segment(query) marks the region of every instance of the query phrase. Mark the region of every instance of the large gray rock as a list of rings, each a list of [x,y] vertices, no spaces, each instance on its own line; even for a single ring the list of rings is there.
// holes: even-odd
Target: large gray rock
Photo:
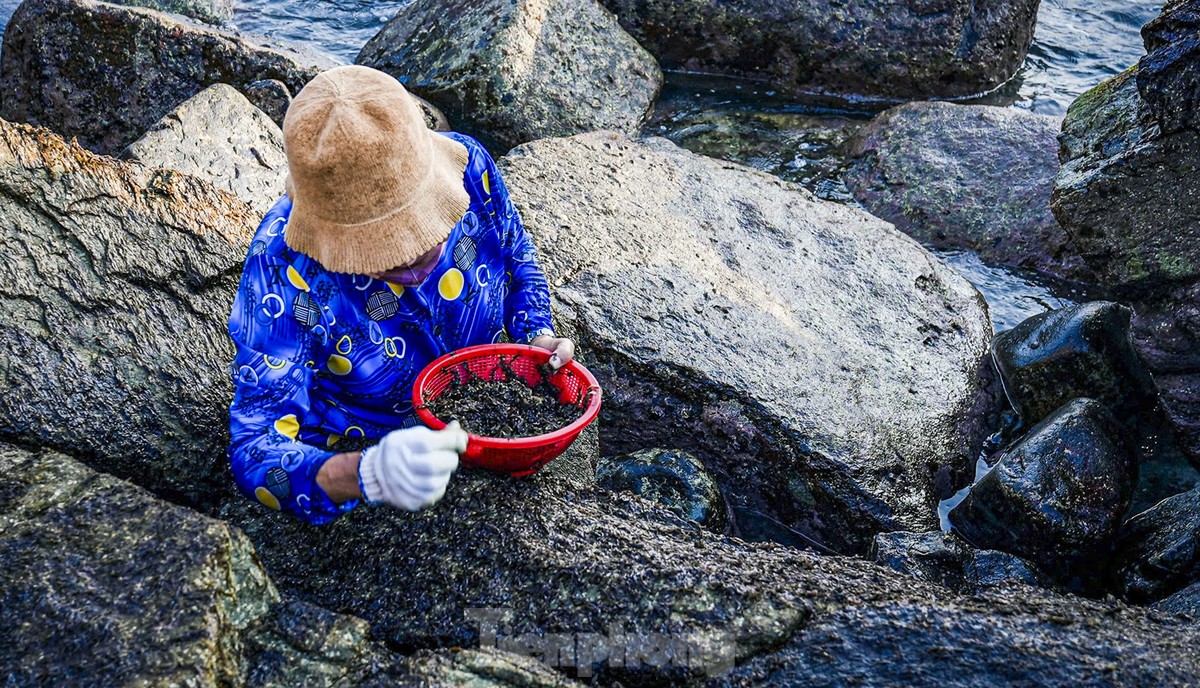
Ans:
[[[148,166],[175,170],[204,180],[237,196],[261,216],[285,193],[284,183],[287,173],[287,160],[283,147],[282,133],[275,123],[234,88],[226,84],[214,84],[177,107],[122,153],[122,157]]]
[[[656,62],[618,24],[614,17],[594,0],[450,0],[418,0],[404,7],[361,51],[355,62],[386,71],[446,112],[453,127],[471,134],[497,152],[534,139],[605,129],[635,132],[646,119],[661,86],[662,76]]]
[[[1152,605],[1154,609],[1171,613],[1188,615],[1196,621],[1200,621],[1200,582],[1198,582],[1156,603]]]
[[[27,0],[15,12],[6,29],[0,61],[0,115],[5,119],[43,125],[68,138],[75,136],[84,147],[106,154],[117,154],[185,100],[218,81],[241,89],[259,80],[277,79],[295,93],[318,72],[335,65],[332,59],[283,46],[270,47],[172,15],[89,0]]]
[[[1123,528],[1119,551],[1119,568],[1118,575],[1124,595],[1133,601],[1144,602],[1159,599],[1195,582],[1200,582],[1200,487],[1170,498],[1131,519]]]
[[[1011,554],[994,550],[977,550],[950,533],[935,531],[920,533],[897,531],[878,534],[873,542],[869,555],[875,562],[917,579],[941,585],[966,594],[975,594],[984,589],[1001,585],[1020,584],[1040,586],[1046,584],[1046,578],[1032,563]]]
[[[974,95],[1002,84],[1020,68],[1032,39],[1039,0],[884,0],[875,2],[746,0],[734,3],[714,3],[707,0],[603,0],[618,16],[622,24],[669,69],[724,74],[767,81],[787,94],[801,95],[813,92],[901,100]]]
[[[1051,207],[1083,259],[1101,283],[1125,295],[1137,296],[1156,293],[1175,283],[1200,279],[1200,194],[1192,192],[1200,185],[1200,137],[1192,129],[1164,135],[1149,106],[1137,92],[1137,70],[1129,70],[1080,96],[1069,108],[1060,138],[1062,167],[1055,181]]]
[[[819,200],[798,187],[744,167],[691,154],[662,139],[638,143],[609,133],[535,142],[515,150],[500,162],[509,188],[538,247],[556,300],[558,325],[579,337],[581,356],[606,388],[601,442],[605,454],[669,445],[698,455],[740,504],[773,514],[835,548],[864,552],[876,532],[901,528],[925,530],[936,526],[934,475],[945,468],[965,477],[982,412],[992,401],[979,382],[991,329],[981,298],[971,286],[909,238],[862,211]]]
[[[931,102],[905,104],[881,113],[849,142],[848,153],[856,158],[844,177],[849,188],[867,209],[927,245],[943,248],[965,248],[976,252],[987,261],[1036,270],[1070,278],[1086,277],[1082,263],[1050,210],[1050,195],[1059,165],[1057,136],[1062,120],[1012,108]]]
[[[44,130],[0,121],[0,238],[13,249],[0,264],[0,305],[8,319],[0,338],[0,437],[25,444],[58,448],[144,486],[199,504],[227,488],[228,402],[233,392],[227,365],[234,353],[225,326],[256,216],[245,204],[197,179],[166,170],[156,170],[95,155]]]
[[[1151,111],[1165,133],[1173,133],[1189,128],[1195,131],[1200,123],[1196,113],[1200,110],[1200,34],[1197,30],[1200,26],[1200,4],[1195,0],[1168,0],[1159,16],[1143,27],[1142,34],[1147,53],[1139,62],[1137,81],[1140,93],[1149,105]]]
[[[370,640],[368,624],[277,593],[245,535],[228,524],[159,500],[141,489],[55,453],[33,453],[0,444],[0,555],[5,563],[0,578],[0,673],[10,685],[352,686],[500,686],[563,687],[568,681],[533,660],[491,649],[424,653],[406,660]]]
[[[1129,506],[1137,474],[1137,465],[1119,427],[1102,403],[1088,399],[1073,400],[1033,428],[1025,438],[1004,453],[997,464],[971,488],[965,500],[948,513],[954,532],[976,547],[1006,551],[1031,560],[1052,577],[1073,589],[1094,590],[1101,582],[1120,523]]]

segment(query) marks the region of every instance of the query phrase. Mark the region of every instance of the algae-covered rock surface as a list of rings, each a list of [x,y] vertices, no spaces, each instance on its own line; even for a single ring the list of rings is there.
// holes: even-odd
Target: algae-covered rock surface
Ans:
[[[361,51],[355,62],[386,71],[401,80],[408,88],[442,108],[455,128],[475,136],[498,153],[533,139],[605,129],[634,133],[650,113],[663,79],[656,61],[619,26],[613,15],[593,0],[451,0],[417,0],[403,8]]]
[[[192,503],[202,502],[227,489],[228,402],[233,392],[228,367],[234,350],[224,330],[250,236],[257,220],[250,208],[232,196],[192,177],[97,156],[42,129],[0,122],[0,236],[10,252],[0,264],[0,302],[9,319],[0,336],[0,437],[28,445],[59,448],[105,470]]]
[[[668,445],[697,454],[714,473],[732,500],[775,515],[837,549],[864,551],[880,530],[934,528],[935,476],[939,471],[957,472],[965,483],[980,419],[991,403],[986,352],[991,329],[980,295],[942,262],[889,225],[861,211],[817,199],[803,189],[750,169],[688,153],[661,138],[640,142],[604,133],[535,142],[512,151],[501,163],[507,183],[541,254],[555,300],[560,328],[579,336],[581,356],[606,388],[601,441],[606,454]]]

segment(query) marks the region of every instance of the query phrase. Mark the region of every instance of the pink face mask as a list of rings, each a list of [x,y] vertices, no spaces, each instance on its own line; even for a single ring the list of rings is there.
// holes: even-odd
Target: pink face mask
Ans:
[[[445,241],[411,263],[385,272],[369,275],[374,278],[408,287],[420,286],[432,273],[437,267],[444,252]]]

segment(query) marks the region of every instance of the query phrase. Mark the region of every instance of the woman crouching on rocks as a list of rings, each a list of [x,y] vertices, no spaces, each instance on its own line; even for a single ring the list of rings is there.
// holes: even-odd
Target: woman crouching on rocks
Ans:
[[[231,465],[239,489],[269,507],[283,510],[313,524],[327,523],[365,501],[415,511],[440,500],[467,444],[467,435],[455,423],[439,433],[417,425],[410,395],[415,376],[433,359],[462,347],[499,341],[504,335],[552,351],[551,364],[558,368],[574,356],[574,343],[553,335],[546,278],[493,160],[479,143],[465,135],[427,130],[419,105],[394,78],[371,68],[349,65],[320,74],[299,93],[286,114],[283,130],[289,169],[285,194],[264,217],[251,244],[228,327],[237,349],[233,367],[236,390],[231,409]],[[336,443],[348,439],[376,442],[362,452],[337,452]]]

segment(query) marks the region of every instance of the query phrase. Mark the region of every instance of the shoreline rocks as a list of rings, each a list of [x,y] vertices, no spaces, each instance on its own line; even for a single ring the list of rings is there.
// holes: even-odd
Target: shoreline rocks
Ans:
[[[282,132],[274,122],[233,87],[226,84],[214,84],[183,103],[122,152],[121,157],[152,167],[174,170],[201,179],[238,197],[262,217],[285,192],[284,182],[287,172],[287,160],[284,152]]]
[[[691,154],[660,138],[636,142],[610,133],[535,142],[514,150],[500,162],[507,183],[537,246],[554,295],[557,327],[579,339],[581,356],[605,388],[601,449],[606,455],[668,445],[700,456],[734,504],[765,512],[837,550],[863,552],[877,531],[935,528],[935,475],[948,471],[964,482],[983,434],[983,418],[995,402],[985,350],[992,331],[980,296],[968,283],[907,237],[866,213],[816,199],[803,189],[741,166]]]
[[[181,16],[89,0],[26,0],[15,12],[6,29],[0,61],[0,116],[7,120],[42,125],[67,138],[75,137],[87,149],[115,156],[178,105],[218,81],[241,89],[261,80],[274,79],[284,83],[293,95],[318,72],[337,65],[331,58],[301,52],[287,46],[256,45],[242,36],[190,21]]]
[[[681,518],[695,522],[717,533],[724,533],[729,524],[726,502],[716,482],[708,473],[700,460],[689,453],[660,449],[649,449],[629,454],[601,458],[595,473],[600,487],[612,491],[627,491],[660,504]]]
[[[1137,463],[1112,416],[1102,404],[1092,399],[1075,399],[1044,420],[1002,455],[998,463],[971,488],[965,500],[949,512],[953,532],[980,549],[997,549],[1029,559],[1071,589],[1094,590],[1104,573],[1121,520],[1129,506],[1137,474]]]
[[[1191,584],[1200,582],[1200,487],[1188,492],[1174,496],[1135,516],[1124,525],[1119,548],[1119,569],[1117,575],[1124,596],[1132,601],[1145,603],[1158,600]]]
[[[634,134],[648,116],[663,82],[656,61],[619,26],[613,15],[593,0],[526,0],[516,3],[505,0],[417,0],[403,8],[360,52],[355,63],[380,69],[398,78],[407,88],[443,109],[456,129],[475,136],[497,154],[532,140],[606,128]]]
[[[1033,38],[1039,0],[998,0],[981,3],[964,1],[843,3],[836,0],[809,0],[798,4],[765,0],[713,4],[704,0],[603,0],[627,30],[669,70],[726,75],[767,82],[782,92],[792,96],[816,93],[859,99],[896,101],[968,96],[988,91],[1007,81],[1020,68]]]
[[[853,160],[843,179],[863,207],[926,245],[941,248],[965,248],[976,252],[986,261],[1042,272],[1066,279],[1086,280],[1087,273],[1050,209],[1050,197],[1059,164],[1057,136],[1062,120],[1012,108],[919,101],[885,111],[856,133],[845,148]]]

